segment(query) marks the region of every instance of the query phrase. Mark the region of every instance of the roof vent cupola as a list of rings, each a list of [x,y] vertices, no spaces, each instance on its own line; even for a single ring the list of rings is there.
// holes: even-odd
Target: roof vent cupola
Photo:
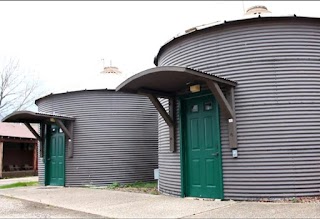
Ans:
[[[259,5],[255,6],[253,6],[248,9],[245,14],[246,15],[258,15],[267,13],[271,13],[267,8],[267,7]]]
[[[110,59],[110,66],[105,67],[102,69],[104,70],[99,73],[112,74],[119,74],[123,73],[117,68],[118,67],[112,66],[112,63]],[[103,67],[104,65],[104,59],[102,59],[103,63]]]

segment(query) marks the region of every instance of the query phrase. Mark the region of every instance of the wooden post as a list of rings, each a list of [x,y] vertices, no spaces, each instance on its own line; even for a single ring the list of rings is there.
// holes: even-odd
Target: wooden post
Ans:
[[[39,148],[39,157],[43,158],[44,156],[44,148],[46,141],[47,136],[46,135],[46,125],[43,123],[41,123],[40,126],[40,134],[42,141],[38,142],[40,143]]]
[[[68,151],[67,149],[68,153],[68,158],[73,158],[73,153],[74,149],[73,138],[74,132],[73,134],[74,130],[73,132],[74,128],[74,123],[73,121],[69,121],[68,124],[68,129],[71,135],[71,138],[67,140],[67,145]]]
[[[2,178],[3,163],[3,143],[1,140],[0,145],[0,178]]]
[[[169,114],[171,118],[173,121],[173,126],[169,126],[170,145],[170,150],[172,153],[176,151],[175,138],[176,137],[175,132],[175,127],[176,129],[175,122],[175,114],[176,106],[175,108],[176,101],[175,103],[175,98],[170,98],[169,101]]]
[[[38,148],[38,144],[36,143],[34,144],[33,157],[33,171],[36,172],[38,168],[37,169],[38,163],[38,158],[37,154],[38,154],[37,152]]]
[[[228,123],[229,137],[229,142],[231,149],[237,149],[238,145],[237,140],[237,129],[235,113],[235,104],[234,93],[234,89],[235,88],[231,87],[227,96],[228,101],[234,113],[234,117],[232,119],[228,119]]]

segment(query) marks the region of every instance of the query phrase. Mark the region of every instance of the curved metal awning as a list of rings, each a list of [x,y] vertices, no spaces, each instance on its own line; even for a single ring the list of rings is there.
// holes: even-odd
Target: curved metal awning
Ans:
[[[200,71],[185,67],[173,66],[162,66],[145,70],[129,78],[118,86],[115,91],[121,91],[131,93],[138,93],[146,90],[153,91],[161,96],[161,94],[171,96],[176,94],[187,89],[191,85],[197,83],[204,83],[204,84],[208,81],[213,81],[217,83],[221,86],[230,86],[234,87],[238,84],[236,82]]]
[[[68,147],[68,157],[73,157],[73,123],[76,119],[73,117],[64,115],[56,114],[51,114],[42,112],[22,111],[15,111],[2,119],[2,122],[24,123],[27,127],[32,133],[40,142],[40,157],[43,157],[44,146],[45,136],[45,126],[49,123],[54,123],[58,125],[62,129],[66,136]],[[40,134],[35,130],[33,128],[29,123],[40,123]]]
[[[25,123],[42,123],[48,121],[50,121],[50,119],[57,119],[71,121],[75,120],[75,118],[70,116],[55,114],[50,114],[41,112],[23,111],[15,111],[4,118],[3,117],[2,122]]]
[[[116,88],[116,91],[120,91],[129,93],[142,94],[148,97],[168,125],[169,126],[170,142],[170,149],[173,153],[175,150],[175,129],[176,125],[175,112],[175,98],[180,95],[190,93],[191,87],[193,85],[197,85],[196,91],[207,89],[210,90],[217,101],[221,110],[225,115],[228,120],[229,126],[229,141],[231,148],[237,148],[236,127],[234,105],[234,87],[236,87],[237,83],[233,81],[197,70],[186,67],[172,66],[162,66],[145,70],[127,79]],[[157,98],[160,97],[169,98],[169,112],[167,112]],[[226,96],[222,91],[224,88],[228,93]]]

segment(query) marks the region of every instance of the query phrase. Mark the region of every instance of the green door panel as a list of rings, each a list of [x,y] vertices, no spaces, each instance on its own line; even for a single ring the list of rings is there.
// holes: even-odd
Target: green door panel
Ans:
[[[184,122],[183,131],[186,132],[183,136],[185,136],[184,144],[185,150],[184,166],[185,188],[185,196],[207,198],[223,198],[222,177],[222,168],[220,138],[219,115],[219,109],[217,103],[212,95],[205,95],[205,96],[194,98],[184,100]]]
[[[49,140],[46,168],[47,172],[46,177],[47,175],[47,185],[62,186],[64,186],[65,182],[65,136],[63,132],[56,126],[51,126],[50,131],[50,142]]]

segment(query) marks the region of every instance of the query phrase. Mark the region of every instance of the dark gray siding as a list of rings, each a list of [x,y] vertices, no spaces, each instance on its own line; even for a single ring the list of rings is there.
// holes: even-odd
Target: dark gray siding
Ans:
[[[44,185],[44,167],[43,158],[41,158],[38,156],[38,175],[39,185]],[[39,156],[39,148],[38,150],[38,154]]]
[[[169,134],[169,130],[168,126],[161,116],[159,114],[159,169],[160,177],[159,181],[160,185],[160,191],[163,193],[173,195],[180,196],[181,192],[180,157],[180,153],[179,130],[178,132],[179,126],[179,119],[177,122],[177,128],[176,132],[177,134],[176,149],[177,149],[175,153],[170,152]],[[161,103],[168,112],[168,100],[164,99],[160,99]],[[179,111],[178,104],[176,110]]]
[[[235,92],[236,113],[239,150],[237,159],[232,158],[228,143],[225,119],[221,118],[221,133],[223,153],[224,198],[239,199],[270,198],[299,196],[320,195],[320,189],[320,27],[320,22],[315,20],[298,18],[286,19],[256,19],[249,21],[227,24],[200,31],[175,40],[165,46],[159,56],[159,66],[171,65],[192,67],[239,82]]]
[[[53,112],[70,116],[74,116],[76,120],[74,128],[74,158],[66,158],[66,186],[91,185],[106,185],[114,182],[127,183],[138,181],[150,181],[154,179],[153,170],[158,168],[158,135],[157,112],[149,100],[142,96],[120,93],[110,91],[99,90],[95,91],[82,91],[62,94],[58,94],[43,98],[38,101],[39,111],[51,113]],[[39,175],[44,172],[39,171]]]
[[[43,158],[40,157],[40,142],[38,142],[38,148],[37,152],[39,153],[37,153],[38,159],[38,179],[39,185],[43,185],[42,186],[46,183],[44,183],[45,179],[44,176],[45,178],[45,171],[44,173],[45,169],[44,162],[43,163]],[[40,134],[40,126],[38,126],[38,131]]]

